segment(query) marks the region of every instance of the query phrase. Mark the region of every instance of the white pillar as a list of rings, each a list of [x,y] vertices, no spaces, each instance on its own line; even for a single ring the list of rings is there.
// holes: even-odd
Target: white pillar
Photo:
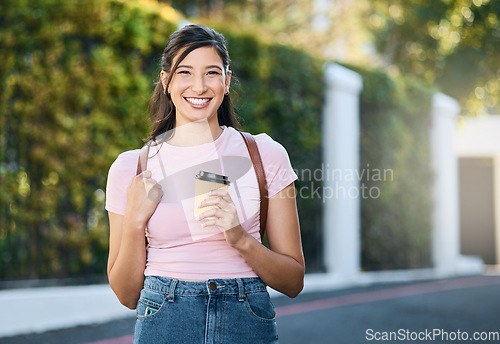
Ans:
[[[362,89],[362,79],[359,74],[335,64],[328,64],[325,68],[326,89],[323,113],[323,139],[324,221],[323,225],[324,249],[324,260],[327,272],[335,275],[340,281],[345,283],[355,280],[360,270],[360,211],[359,180],[349,177],[349,173],[355,173],[359,167],[359,95]]]
[[[431,113],[431,129],[430,133],[431,153],[431,162],[434,175],[434,182],[433,193],[434,209],[432,217],[432,255],[433,263],[437,273],[441,275],[455,275],[460,252],[459,210],[458,196],[458,165],[454,142],[458,115],[460,111],[460,106],[456,100],[443,94],[439,93],[433,97]]]
[[[499,264],[500,262],[500,154],[497,153],[493,158],[493,170],[494,176],[493,174],[494,192],[494,201],[493,199],[495,218],[495,255],[496,263]]]

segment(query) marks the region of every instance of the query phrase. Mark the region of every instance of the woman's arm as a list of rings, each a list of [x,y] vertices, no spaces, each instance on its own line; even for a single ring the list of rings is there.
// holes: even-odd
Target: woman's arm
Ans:
[[[131,309],[135,309],[144,280],[144,272],[146,264],[146,251],[144,239],[144,227],[139,224],[133,225],[131,221],[124,216],[109,212],[110,230],[110,244],[108,264],[108,274],[109,284],[122,304]]]
[[[290,297],[298,296],[303,287],[305,266],[301,243],[299,222],[296,204],[294,183],[292,183],[269,199],[269,208],[266,229],[269,245],[269,249],[261,244],[245,231],[240,240],[236,242],[234,246],[266,284]]]
[[[239,223],[234,222],[237,217],[236,211],[226,191],[221,190],[213,191],[211,195],[220,197],[212,197],[203,202],[201,206],[210,205],[218,205],[220,210],[209,210],[200,216],[201,219],[216,215],[219,219],[215,220],[206,219],[203,225],[218,225],[224,232],[227,241],[233,248],[237,249],[256,273],[266,284],[290,297],[298,296],[303,287],[305,266],[301,243],[299,222],[296,204],[294,183],[292,183],[269,199],[269,208],[266,228],[269,245],[269,249],[260,243],[243,229]]]
[[[159,185],[151,177],[151,171],[145,171],[141,175],[134,177],[127,190],[127,208],[124,216],[109,212],[110,230],[110,244],[107,273],[110,285],[122,304],[131,309],[135,309],[143,286],[144,278],[144,272],[146,264],[145,231],[147,222],[156,208],[163,194]]]

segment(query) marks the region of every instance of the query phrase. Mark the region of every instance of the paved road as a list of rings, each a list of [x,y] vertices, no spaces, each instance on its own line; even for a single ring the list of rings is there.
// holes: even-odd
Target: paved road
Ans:
[[[476,276],[462,278],[406,284],[391,284],[352,288],[319,293],[304,294],[294,299],[283,297],[273,299],[278,314],[277,320],[281,344],[313,344],[409,343],[500,343],[500,276]],[[0,338],[1,344],[131,344],[134,319],[125,319],[104,324],[49,332],[44,334],[23,336],[8,338]]]

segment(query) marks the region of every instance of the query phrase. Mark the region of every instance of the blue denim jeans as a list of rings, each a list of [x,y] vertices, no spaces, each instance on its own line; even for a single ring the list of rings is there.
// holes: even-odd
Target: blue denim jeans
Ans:
[[[274,307],[271,301],[265,285],[260,278],[222,279],[212,279],[200,282],[179,280],[165,277],[147,276],[136,309],[137,317],[133,344],[145,343],[150,344],[240,344],[271,344],[278,343],[278,338]]]

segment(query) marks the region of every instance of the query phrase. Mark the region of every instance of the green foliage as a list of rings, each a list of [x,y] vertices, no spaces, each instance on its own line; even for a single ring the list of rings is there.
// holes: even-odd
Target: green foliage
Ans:
[[[108,241],[108,224],[104,209],[104,191],[109,165],[123,149],[139,147],[149,128],[146,111],[149,94],[152,86],[151,65],[163,48],[166,38],[177,26],[166,21],[157,14],[115,1],[40,1],[7,1],[2,3],[0,34],[1,49],[0,80],[2,91],[0,101],[0,175],[2,180],[0,204],[0,256],[0,279],[15,279],[75,276],[81,274],[101,274],[105,272]]]
[[[249,34],[237,32],[233,29],[229,31],[220,26],[215,28],[226,36],[232,60],[231,68],[239,80],[235,88],[237,110],[245,130],[254,133],[266,132],[287,149],[293,167],[297,172],[299,179],[295,184],[297,190],[308,190],[297,198],[303,241],[303,247],[307,262],[308,272],[322,270],[322,262],[321,236],[322,230],[322,200],[312,195],[312,190],[321,188],[322,184],[321,180],[313,180],[307,172],[321,168],[321,111],[324,89],[321,62],[302,51],[281,45],[266,43]]]
[[[380,71],[348,66],[362,75],[364,85],[361,97],[360,140],[361,169],[371,170],[371,175],[366,174],[361,182],[368,189],[378,188],[380,197],[374,189],[373,197],[363,198],[361,204],[362,251],[362,267],[367,270],[419,268],[430,266],[431,222],[432,198],[431,200],[432,180],[429,139],[430,109],[433,92],[420,81],[409,78],[392,78]],[[377,171],[381,171],[381,177],[376,176]]]
[[[108,246],[108,224],[104,206],[104,193],[109,166],[121,151],[140,147],[149,130],[149,122],[146,109],[159,69],[159,58],[169,35],[176,29],[175,18],[166,18],[164,8],[146,2],[35,0],[29,2],[8,0],[0,3],[0,91],[0,280],[104,275]],[[381,187],[381,198],[362,201],[363,242],[363,265],[368,269],[426,266],[428,255],[430,223],[428,128],[429,93],[411,80],[391,79],[383,73],[356,68],[364,78],[362,101],[362,167],[394,170],[394,180],[382,183],[366,180],[364,185]],[[253,34],[215,25],[226,37],[233,62],[231,68],[240,82],[233,84],[232,95],[245,130],[255,133],[265,132],[284,145],[301,180],[296,183],[298,190],[316,190],[322,185],[306,172],[321,168],[321,108],[323,100],[322,62],[299,50],[265,41]],[[308,272],[321,270],[322,199],[304,192],[297,200]]]
[[[0,176],[2,181],[0,196],[0,280],[66,277],[105,273],[108,245],[108,224],[104,206],[104,193],[109,166],[121,151],[140,147],[149,130],[147,106],[159,68],[159,59],[169,36],[176,28],[174,21],[165,19],[163,8],[148,8],[145,3],[111,1],[89,1],[40,0],[28,2],[8,1],[1,4],[0,53],[3,62],[0,66]],[[237,106],[249,132],[267,132],[289,149],[294,166],[309,166],[311,153],[319,150],[318,122],[321,104],[321,70],[319,64],[304,53],[282,46],[266,44],[251,36],[227,33],[234,65],[234,74],[241,77],[241,85],[237,89],[241,96]],[[302,213],[320,214],[321,207],[305,203]],[[307,229],[311,220],[305,220],[303,224]],[[320,215],[308,217],[317,222]]]
[[[417,0],[408,1],[398,0],[374,0],[370,2],[371,12],[369,20],[365,21],[373,33],[373,39],[386,64],[398,69],[403,73],[417,75],[433,84],[437,84],[443,92],[455,98],[459,99],[465,114],[475,114],[487,112],[500,112],[500,70],[498,66],[498,56],[500,52],[500,30],[498,25],[500,18],[500,2],[492,0],[459,0],[453,1],[441,0],[437,1]]]

